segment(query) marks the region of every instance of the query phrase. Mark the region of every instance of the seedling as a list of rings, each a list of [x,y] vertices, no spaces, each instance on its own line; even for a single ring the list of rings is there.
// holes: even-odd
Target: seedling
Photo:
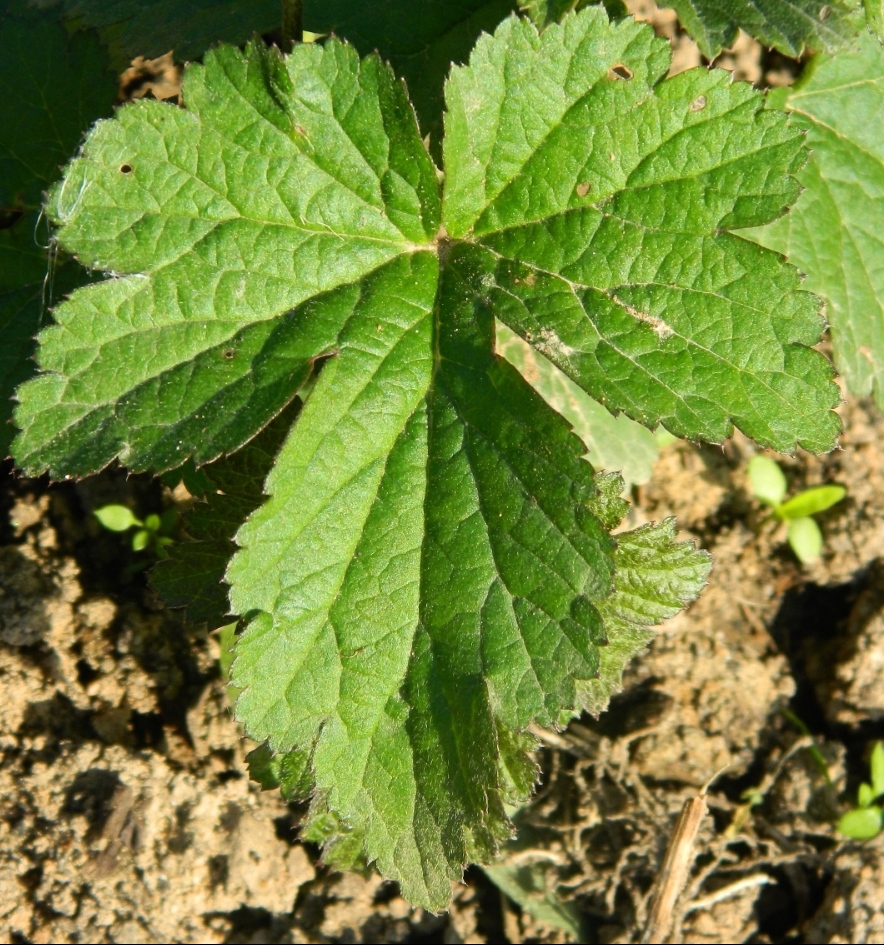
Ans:
[[[118,504],[110,504],[95,510],[94,514],[102,526],[110,531],[122,533],[135,529],[131,539],[132,550],[138,552],[150,550],[160,559],[168,558],[167,547],[174,542],[169,533],[174,529],[177,519],[177,512],[171,508],[165,510],[161,515],[150,514],[142,521],[126,506]]]
[[[789,545],[802,564],[811,563],[819,557],[823,546],[823,535],[813,516],[827,510],[842,500],[846,494],[846,489],[838,485],[825,485],[804,490],[786,501],[787,483],[783,471],[773,459],[762,455],[756,455],[750,461],[748,467],[749,480],[754,494],[757,499],[770,507],[777,518],[786,524]]]
[[[843,815],[838,822],[837,829],[843,836],[856,840],[873,839],[884,830],[884,809],[879,803],[884,795],[884,743],[879,741],[875,745],[870,756],[870,782],[861,782],[857,794],[857,806]]]

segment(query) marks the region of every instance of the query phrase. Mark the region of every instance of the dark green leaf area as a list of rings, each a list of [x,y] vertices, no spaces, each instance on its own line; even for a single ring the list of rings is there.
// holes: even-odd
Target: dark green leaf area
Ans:
[[[440,203],[434,169],[423,147],[404,90],[376,58],[360,64],[352,48],[331,41],[322,48],[302,45],[289,58],[255,44],[244,53],[226,46],[189,71],[183,88],[188,110],[148,101],[121,110],[117,119],[98,124],[49,203],[61,246],[111,277],[58,307],[55,325],[42,333],[39,362],[44,374],[21,391],[17,460],[26,471],[73,475],[97,471],[117,456],[132,469],[170,469],[191,457],[203,463],[239,448],[294,397],[316,357],[336,351],[345,323],[364,302],[408,269],[406,253],[436,233]]]
[[[6,459],[16,431],[12,424],[13,394],[17,387],[35,375],[37,369],[33,356],[37,346],[36,337],[42,325],[49,320],[48,308],[54,300],[89,282],[87,272],[65,256],[50,255],[36,242],[35,235],[40,224],[37,211],[29,211],[16,220],[12,226],[0,231],[0,336],[3,340],[0,350],[0,459]]]
[[[35,337],[51,303],[87,280],[81,268],[52,253],[52,260],[38,241],[38,230],[48,244],[49,236],[45,226],[40,226],[39,210],[46,187],[53,182],[90,123],[111,110],[117,88],[107,69],[106,58],[93,35],[68,36],[63,28],[18,4],[0,2],[0,171],[0,333],[4,342],[0,346],[0,459],[6,458],[15,431],[11,423],[13,390],[37,371],[32,358],[36,345]]]
[[[800,290],[798,272],[727,231],[777,217],[799,193],[794,175],[805,161],[801,133],[780,113],[764,110],[762,96],[718,71],[693,70],[663,82],[669,55],[649,30],[629,20],[608,24],[600,10],[590,9],[538,34],[530,24],[510,18],[493,37],[480,40],[467,68],[454,68],[447,92],[444,222],[449,235],[476,241],[499,259],[488,294],[495,315],[603,404],[650,426],[660,423],[681,436],[718,442],[730,434],[734,423],[759,442],[790,452],[797,444],[818,450],[830,449],[840,426],[831,409],[840,399],[827,361],[808,347],[818,342],[822,328],[818,299]]]
[[[196,623],[208,623],[211,629],[223,624],[229,613],[228,590],[223,581],[227,564],[235,551],[234,536],[242,523],[263,501],[263,482],[272,467],[276,455],[298,412],[299,403],[296,399],[289,407],[271,421],[260,434],[240,450],[200,469],[206,489],[202,500],[184,516],[184,528],[188,538],[169,546],[167,559],[159,561],[149,573],[151,583],[168,607],[184,607],[187,619]]]
[[[110,48],[116,66],[121,70],[127,67],[134,56],[156,57],[172,50],[178,60],[184,61],[199,58],[214,44],[221,41],[239,44],[251,38],[254,33],[269,32],[280,25],[280,0],[122,0],[31,0],[37,6],[47,9],[59,6],[73,27],[96,28]]]
[[[48,264],[45,253],[34,243],[33,229],[37,222],[36,212],[23,214],[11,227],[0,230],[0,331],[3,341],[0,351],[0,459],[6,458],[15,430],[11,423],[13,393],[18,385],[35,373],[36,368],[31,359],[36,346],[35,337],[39,328],[43,310],[44,281],[47,275]]]
[[[363,0],[304,0],[304,28],[320,34],[332,33],[352,43],[363,56],[378,51],[406,81],[425,133],[438,129],[443,84],[452,62],[465,62],[476,38],[484,31],[492,31],[502,19],[519,7],[518,0],[429,0],[419,3],[389,1],[367,5]],[[257,33],[268,33],[280,27],[280,0],[37,0],[41,6],[53,6],[61,2],[64,15],[75,26],[96,27],[110,47],[116,65],[123,70],[135,55],[160,56],[171,49],[180,61],[198,59],[219,41],[240,45]],[[542,17],[545,22],[551,14],[543,3]],[[566,8],[558,2],[555,16]]]
[[[799,56],[807,46],[817,50],[843,48],[857,34],[861,21],[857,15],[857,3],[849,0],[737,0],[664,0],[662,5],[675,9],[682,24],[694,38],[706,56],[713,59],[722,49],[732,45],[740,28],[766,45],[774,47],[789,56]],[[870,25],[875,22],[870,11],[869,19]]]
[[[309,765],[310,757],[308,752],[291,752],[284,754],[274,754],[268,745],[264,744],[248,753],[246,760],[248,765],[250,778],[260,784],[265,790],[278,789],[288,801],[300,801],[309,799],[313,789],[313,783]],[[323,842],[328,837],[323,837],[313,842]],[[304,828],[302,828],[302,839],[308,839],[304,835]]]
[[[116,97],[116,85],[108,67],[106,55],[93,34],[68,35],[60,25],[37,14],[17,9],[7,2],[0,2],[0,110],[0,209],[40,209],[44,189],[58,177],[61,168],[82,138],[85,129],[97,118],[110,112]]]
[[[569,13],[576,12],[594,3],[599,3],[603,5],[609,17],[613,19],[628,15],[628,10],[623,0],[521,0],[519,5],[522,12],[529,17],[541,29],[554,22],[558,22]]]

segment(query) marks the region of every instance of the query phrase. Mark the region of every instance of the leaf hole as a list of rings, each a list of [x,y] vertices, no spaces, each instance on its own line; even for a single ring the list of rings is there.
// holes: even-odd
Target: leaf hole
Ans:
[[[236,354],[236,349],[232,348],[227,348],[222,351],[222,358],[226,360],[233,360]]]
[[[121,174],[127,175],[132,173],[133,169],[131,165],[126,163],[120,165],[119,170]]]
[[[589,194],[591,187],[590,182],[582,182],[576,185],[576,192],[579,197],[585,197]]]
[[[623,63],[618,63],[611,67],[608,73],[609,78],[623,80],[627,81],[632,79],[634,75],[633,70]]]
[[[697,112],[704,109],[707,103],[706,95],[700,95],[690,104],[690,112]]]

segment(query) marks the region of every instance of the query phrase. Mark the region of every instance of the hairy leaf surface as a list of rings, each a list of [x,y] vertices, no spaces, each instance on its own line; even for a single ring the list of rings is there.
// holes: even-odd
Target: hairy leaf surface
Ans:
[[[130,467],[167,469],[234,453],[274,420],[324,362],[263,486],[268,499],[235,535],[239,549],[226,571],[232,611],[244,620],[233,671],[238,716],[252,737],[291,757],[292,783],[315,786],[311,830],[337,839],[337,862],[372,859],[415,902],[442,908],[466,861],[488,859],[511,830],[503,803],[525,797],[534,779],[528,724],[560,725],[583,706],[601,707],[618,684],[623,655],[645,643],[648,628],[696,594],[708,567],[705,557],[673,541],[671,525],[612,538],[624,510],[618,477],[596,476],[570,427],[495,350],[495,319],[502,321],[608,407],[692,437],[720,440],[735,421],[766,446],[829,448],[837,430],[829,367],[809,346],[819,339],[818,307],[780,257],[726,230],[772,220],[797,193],[791,174],[803,160],[800,136],[750,89],[704,69],[664,82],[669,56],[649,29],[590,8],[544,30],[512,17],[479,42],[468,66],[454,69],[448,87],[443,193],[402,86],[381,62],[335,40],[296,48],[288,58],[254,43],[244,53],[223,46],[185,74],[185,109],[142,101],[96,127],[49,203],[63,245],[111,277],[74,295],[41,338],[41,376],[22,389],[16,457],[30,471],[84,475],[118,457]]]
[[[857,0],[836,0],[832,3],[821,0],[665,0],[661,5],[673,8],[684,26],[697,42],[702,52],[712,59],[723,49],[734,44],[738,29],[742,29],[766,45],[771,46],[790,56],[799,56],[806,47],[831,50],[845,47],[855,37],[862,24]],[[873,0],[867,0],[869,28],[878,29],[878,24],[873,8]]]
[[[799,178],[805,190],[788,216],[752,234],[764,245],[784,253],[795,266],[809,274],[806,286],[825,298],[836,364],[854,395],[874,395],[879,407],[884,408],[884,50],[876,40],[867,36],[856,53],[820,60],[799,87],[777,93],[774,102],[792,111],[795,123],[806,129],[812,157]]]

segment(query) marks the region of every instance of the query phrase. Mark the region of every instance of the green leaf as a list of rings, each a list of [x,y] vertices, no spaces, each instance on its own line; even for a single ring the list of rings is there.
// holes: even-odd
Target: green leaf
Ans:
[[[596,715],[605,710],[612,695],[621,690],[623,667],[648,644],[654,635],[653,627],[676,614],[699,595],[712,566],[711,556],[706,551],[698,551],[690,541],[676,541],[675,519],[670,518],[659,524],[648,524],[633,531],[618,534],[615,555],[615,592],[598,607],[606,629],[608,645],[602,648],[598,678],[581,683],[581,695],[585,709]]]
[[[778,507],[785,496],[787,489],[786,479],[779,465],[769,457],[761,455],[757,455],[752,457],[748,465],[748,476],[753,493],[757,499],[771,506]]]
[[[265,743],[248,753],[246,757],[250,778],[261,785],[265,790],[273,790],[280,787],[280,764],[283,756],[273,753]]]
[[[775,99],[793,113],[793,121],[806,130],[812,158],[798,177],[805,189],[792,211],[783,219],[752,233],[762,244],[787,255],[792,263],[809,274],[805,286],[825,297],[835,361],[851,392],[857,396],[873,395],[879,407],[884,409],[884,268],[881,264],[884,240],[884,50],[874,38],[865,37],[856,52],[832,58],[819,57],[812,63],[808,79]]]
[[[304,390],[304,405],[275,456],[263,487],[267,500],[235,534],[239,548],[226,571],[232,612],[244,618],[232,673],[242,724],[313,782],[310,834],[328,838],[328,862],[374,862],[415,903],[442,909],[466,862],[491,858],[511,830],[505,806],[526,796],[536,776],[529,725],[556,726],[584,707],[598,712],[619,683],[624,658],[700,589],[708,558],[676,540],[672,522],[611,537],[625,510],[619,477],[595,474],[570,427],[495,350],[495,318],[508,325],[608,408],[689,436],[722,438],[736,418],[748,433],[779,448],[832,445],[838,394],[825,359],[809,349],[821,331],[815,301],[779,257],[726,231],[775,217],[797,192],[789,175],[804,159],[800,137],[750,89],[703,69],[664,82],[669,52],[650,29],[589,8],[543,30],[513,17],[480,41],[468,66],[455,68],[449,81],[444,195],[401,83],[375,56],[363,60],[337,40],[297,47],[287,58],[254,42],[244,52],[223,46],[184,75],[184,108],[141,101],[95,127],[49,204],[61,244],[110,277],[73,295],[41,337],[41,376],[20,389],[18,460],[28,471],[84,475],[119,457],[129,467],[162,469],[214,460],[251,443]],[[209,574],[230,549],[227,523]]]
[[[696,69],[660,83],[669,65],[668,45],[642,26],[626,19],[604,27],[603,11],[591,8],[538,35],[528,22],[511,19],[477,44],[469,68],[453,68],[447,94],[443,223],[450,237],[473,241],[472,266],[487,271],[489,303],[495,316],[529,342],[606,407],[653,427],[660,423],[679,436],[718,442],[730,434],[733,422],[759,442],[782,451],[832,448],[839,423],[830,410],[839,399],[824,358],[805,346],[817,343],[822,325],[814,297],[798,290],[798,272],[726,230],[775,218],[799,192],[792,174],[805,160],[800,135],[781,114],[762,110],[761,96],[721,71]]]
[[[879,835],[884,827],[884,813],[881,808],[874,806],[850,810],[840,818],[837,828],[842,835],[855,840],[865,840],[872,839]]]
[[[107,70],[106,58],[91,34],[69,38],[60,27],[7,2],[0,3],[0,122],[0,334],[0,460],[6,456],[15,430],[11,427],[12,393],[19,384],[34,374],[34,339],[49,303],[87,280],[79,267],[53,257],[52,261],[38,241],[38,232],[46,239],[45,230],[38,225],[44,189],[58,177],[59,169],[82,138],[83,130],[96,118],[110,111],[117,89]]]
[[[264,744],[250,752],[246,758],[248,765],[250,778],[258,782],[266,789],[280,789],[284,797],[291,802],[309,798],[313,785],[309,764],[309,756],[304,753],[293,752],[281,755],[273,752],[268,745]],[[315,842],[323,842],[327,837],[321,837]]]
[[[808,564],[816,560],[821,554],[823,543],[822,534],[815,520],[809,517],[791,518],[788,522],[788,539],[790,546],[798,559],[804,564]]]
[[[565,933],[575,941],[580,941],[582,935],[581,914],[572,902],[564,901],[548,884],[547,873],[556,873],[554,865],[541,850],[536,858],[524,857],[518,860],[495,863],[484,867],[484,871],[499,889],[535,920]]]
[[[117,532],[125,532],[134,526],[143,524],[126,506],[115,504],[110,504],[94,510],[94,514],[104,528]]]
[[[0,40],[3,50],[0,67],[0,201],[5,208],[40,210],[44,189],[58,177],[59,171],[83,136],[84,129],[99,116],[108,113],[116,97],[116,85],[108,69],[106,56],[91,33],[69,37],[62,27],[38,15],[18,12],[8,1],[0,4]]]
[[[157,57],[171,50],[177,59],[183,61],[199,58],[213,44],[223,41],[239,44],[251,38],[253,34],[268,32],[280,26],[280,0],[134,0],[34,0],[36,6],[46,9],[60,7],[72,26],[97,29],[108,44],[115,66],[123,70],[135,56]]]
[[[623,414],[616,417],[589,396],[537,350],[503,325],[498,325],[496,350],[520,371],[526,379],[556,411],[566,418],[587,448],[587,459],[595,468],[619,471],[626,489],[635,484],[643,484],[651,478],[652,467],[659,451],[655,435]]]
[[[296,401],[277,417],[254,439],[241,450],[203,468],[204,499],[186,514],[183,528],[191,539],[177,543],[169,549],[168,558],[157,563],[149,574],[152,586],[169,607],[185,607],[185,616],[190,621],[218,627],[224,624],[230,608],[224,578],[226,567],[235,550],[234,536],[242,523],[263,501],[263,482],[273,465],[276,454],[297,414],[300,402]]]
[[[674,8],[684,28],[695,38],[703,54],[712,59],[724,48],[732,46],[740,28],[767,45],[775,48],[789,56],[798,57],[807,46],[816,49],[839,49],[848,44],[856,35],[860,22],[856,15],[856,3],[849,0],[743,0],[725,3],[720,0],[662,0],[661,5]]]
[[[870,784],[864,782],[859,785],[857,793],[857,800],[859,808],[865,808],[870,807],[876,796]]]
[[[870,770],[872,785],[873,797],[877,798],[884,795],[884,743],[878,741],[875,745],[872,751],[870,759]]]
[[[830,508],[841,501],[846,495],[846,490],[843,486],[831,485],[826,485],[805,490],[787,501],[777,509],[777,513],[783,520],[789,520],[820,513]]]

